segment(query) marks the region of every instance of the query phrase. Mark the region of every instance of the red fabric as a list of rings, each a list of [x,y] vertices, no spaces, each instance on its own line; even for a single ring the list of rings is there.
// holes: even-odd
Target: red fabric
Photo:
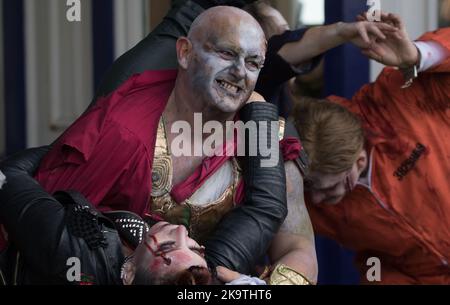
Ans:
[[[286,137],[280,141],[280,148],[282,152],[284,161],[290,161],[295,159],[299,157],[302,146],[300,142],[297,138],[293,137]]]
[[[43,161],[36,175],[37,179],[49,193],[64,189],[75,189],[84,194],[88,200],[102,211],[115,210],[128,210],[143,216],[149,209],[148,205],[151,192],[151,173],[158,123],[174,85],[176,71],[149,71],[132,77],[110,95],[98,101],[95,107],[81,117],[66,131]],[[221,156],[207,157],[188,179],[173,187],[171,194],[175,200],[180,203],[193,194],[202,184],[208,178],[230,158],[231,153],[225,153]],[[289,158],[293,158],[298,150],[298,140],[288,139],[282,144]],[[243,186],[239,186],[235,199],[240,202],[243,192]],[[224,149],[236,152],[236,143],[230,143]]]
[[[361,117],[367,134],[368,145],[371,149],[373,158],[370,188],[359,185],[336,206],[313,205],[307,202],[315,231],[336,240],[345,246],[357,251],[357,261],[363,281],[368,270],[366,263],[370,256],[381,258],[381,279],[383,284],[404,283],[450,284],[450,154],[450,142],[448,136],[450,132],[450,58],[430,71],[422,72],[410,88],[400,89],[404,82],[401,72],[391,68],[386,68],[374,84],[364,86],[350,101],[330,96],[331,100],[344,106]],[[432,39],[450,50],[450,29],[441,30],[424,35],[421,40]],[[396,173],[417,150],[418,143],[424,146],[425,150],[400,180]]]
[[[228,160],[234,155],[236,155],[237,145],[235,141],[229,143],[221,148],[223,156],[218,156],[208,157],[203,159],[202,163],[194,172],[194,173],[185,180],[172,188],[171,194],[174,200],[178,203],[180,203],[189,198],[195,191],[199,189],[206,180],[212,175]]]
[[[37,179],[47,191],[52,192],[64,189],[74,189],[80,191],[96,206],[103,211],[124,209],[143,215],[148,208],[151,189],[151,171],[158,123],[174,85],[177,71],[149,71],[132,77],[128,80],[109,96],[98,101],[96,105],[87,113],[81,117],[66,131],[43,161],[36,175]]]

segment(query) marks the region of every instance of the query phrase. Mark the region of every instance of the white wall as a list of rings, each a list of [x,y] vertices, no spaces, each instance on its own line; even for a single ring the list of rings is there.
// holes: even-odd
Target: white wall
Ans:
[[[5,100],[4,97],[4,78],[3,71],[4,73],[3,58],[3,24],[4,23],[0,22],[0,157],[5,153],[5,135],[6,129],[4,115]],[[3,0],[0,0],[0,16],[3,16]]]
[[[56,0],[25,0],[25,39],[27,110],[27,146],[31,147],[49,144],[77,118],[86,108],[93,96],[91,0],[81,0],[81,22],[69,22],[66,18],[67,7],[66,1]]]
[[[150,23],[146,14],[149,10],[148,5],[148,1],[142,0],[114,0],[114,41],[115,45],[114,56],[116,58],[123,54],[145,37],[146,33],[148,33]]]
[[[24,0],[25,9],[26,71],[27,111],[27,147],[33,147],[51,143],[85,110],[92,98],[94,90],[93,79],[92,20],[92,0],[81,0],[81,22],[69,22],[66,18],[67,7],[66,1],[58,0]],[[114,0],[114,49],[114,53],[116,58],[132,47],[142,39],[148,31],[147,0]]]
[[[278,9],[292,28],[296,27],[298,15],[297,13],[299,9],[300,5],[300,3],[296,0],[272,0],[271,2],[274,6],[274,7]]]
[[[406,24],[409,34],[412,39],[416,39],[422,34],[428,31],[436,29],[438,25],[438,0],[381,0],[381,9],[384,11],[390,12],[398,14],[402,17]],[[381,71],[383,67],[382,65],[372,61],[370,66],[371,72],[371,81],[375,80],[378,75]]]

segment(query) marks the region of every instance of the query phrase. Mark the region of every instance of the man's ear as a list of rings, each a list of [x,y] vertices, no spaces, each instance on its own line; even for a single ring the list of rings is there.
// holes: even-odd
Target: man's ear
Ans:
[[[192,44],[188,38],[184,37],[180,37],[177,41],[176,46],[178,63],[181,68],[186,69],[188,68],[189,60],[189,58],[191,54],[192,48]]]
[[[133,283],[135,276],[136,270],[136,266],[133,260],[129,260],[123,264],[122,269],[121,275],[122,279],[124,285],[130,285]]]

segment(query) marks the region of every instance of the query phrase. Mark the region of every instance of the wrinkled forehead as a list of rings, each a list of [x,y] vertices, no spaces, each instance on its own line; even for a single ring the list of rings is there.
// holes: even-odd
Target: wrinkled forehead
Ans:
[[[241,53],[251,55],[265,56],[267,42],[266,41],[262,31],[252,24],[247,22],[237,21],[231,25],[230,20],[221,20],[222,25],[208,29],[204,36],[204,42],[213,46],[220,46],[229,47],[241,52]]]

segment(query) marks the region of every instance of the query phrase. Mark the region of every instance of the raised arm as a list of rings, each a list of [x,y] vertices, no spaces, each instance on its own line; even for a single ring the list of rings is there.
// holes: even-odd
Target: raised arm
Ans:
[[[374,38],[382,40],[386,39],[385,32],[396,32],[397,30],[394,26],[384,23],[377,23],[365,21],[359,21],[352,23],[347,23],[341,22],[329,25],[319,26],[308,29],[300,40],[292,42],[286,44],[279,50],[278,54],[291,64],[295,66],[311,60],[313,58],[331,49],[348,42],[354,43],[360,47],[370,47],[374,42]]]
[[[397,28],[397,32],[388,33],[383,41],[377,41],[368,48],[361,47],[363,53],[370,58],[379,62],[387,66],[394,66],[402,69],[406,69],[417,65],[419,72],[426,71],[446,61],[450,55],[450,45],[447,40],[450,36],[450,29],[446,28],[440,29],[436,31],[428,33],[423,36],[416,42],[410,39],[405,24],[399,15],[383,12],[381,15],[381,21]],[[367,17],[359,15],[358,19],[362,21]]]

